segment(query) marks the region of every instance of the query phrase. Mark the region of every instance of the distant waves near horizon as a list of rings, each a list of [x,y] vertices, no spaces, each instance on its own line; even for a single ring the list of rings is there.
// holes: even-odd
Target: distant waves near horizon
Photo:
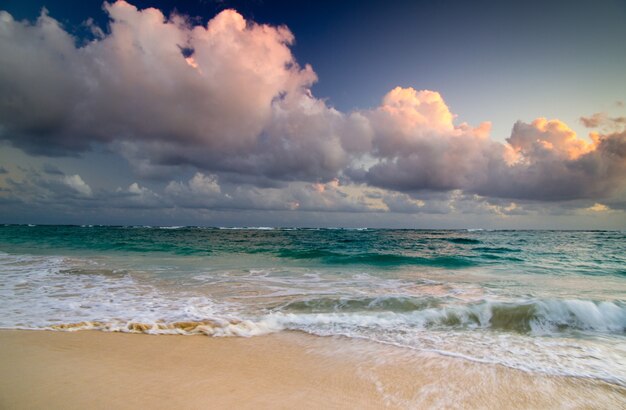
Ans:
[[[212,336],[254,336],[288,329],[320,336],[342,335],[480,362],[499,364],[531,372],[599,379],[626,386],[626,231],[530,231],[238,228],[59,226],[0,225],[0,328],[18,329],[78,330],[82,329],[163,334],[206,334]]]

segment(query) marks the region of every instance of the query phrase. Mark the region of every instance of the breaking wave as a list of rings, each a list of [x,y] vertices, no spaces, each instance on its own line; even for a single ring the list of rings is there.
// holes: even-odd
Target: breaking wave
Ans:
[[[590,331],[611,334],[623,334],[626,330],[626,306],[619,302],[597,302],[585,300],[533,300],[510,303],[487,301],[469,304],[454,304],[434,298],[381,297],[377,298],[345,299],[315,299],[289,303],[269,317],[287,328],[311,327],[317,324],[359,327],[368,326],[393,328],[400,325],[423,329],[453,329],[457,330],[470,329],[489,329],[538,335],[545,335],[576,331]]]
[[[477,304],[436,307],[442,303],[433,298],[425,300],[412,300],[408,298],[376,298],[372,299],[338,300],[324,299],[288,303],[278,311],[251,319],[223,318],[215,316],[200,320],[184,320],[168,322],[164,320],[142,321],[138,319],[89,321],[45,325],[45,329],[70,331],[79,330],[96,330],[158,334],[203,334],[211,336],[254,336],[282,330],[299,330],[315,332],[317,327],[341,329],[338,334],[347,335],[346,331],[367,328],[382,328],[390,330],[405,328],[438,330],[489,329],[508,332],[529,333],[533,335],[554,335],[570,331],[589,331],[622,335],[626,330],[626,307],[618,303],[606,302],[597,303],[579,300],[522,302],[518,304],[486,302]]]
[[[258,323],[248,320],[212,318],[198,321],[185,321],[169,322],[159,321],[153,322],[121,321],[117,320],[108,322],[94,321],[86,321],[51,325],[45,328],[49,330],[66,331],[93,330],[98,330],[110,332],[121,332],[128,333],[197,335],[203,335],[219,337],[228,337],[232,336],[241,337],[247,337],[256,336],[273,332],[279,330],[267,327],[263,322]]]
[[[333,251],[316,249],[312,250],[299,250],[283,249],[277,253],[279,257],[285,258],[305,260],[313,260],[328,264],[344,265],[357,264],[369,265],[383,267],[388,267],[408,265],[421,266],[429,266],[447,268],[451,269],[472,266],[476,264],[472,259],[459,256],[437,256],[429,257],[402,255],[389,253],[370,252],[354,254],[342,253]]]

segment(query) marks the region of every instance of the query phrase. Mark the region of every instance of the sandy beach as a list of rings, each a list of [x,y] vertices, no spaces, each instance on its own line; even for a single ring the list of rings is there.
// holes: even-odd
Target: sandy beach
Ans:
[[[584,1],[470,1],[98,0],[0,0],[0,410],[235,409],[495,409],[626,409],[626,0]]]
[[[4,409],[150,408],[336,408],[421,408],[444,407],[485,408],[600,408],[619,407],[626,403],[626,389],[595,381],[532,375],[498,366],[473,363],[468,361],[412,352],[379,344],[338,338],[320,338],[292,332],[249,338],[214,338],[203,336],[158,336],[87,331],[76,332],[20,331],[0,330],[0,407]]]

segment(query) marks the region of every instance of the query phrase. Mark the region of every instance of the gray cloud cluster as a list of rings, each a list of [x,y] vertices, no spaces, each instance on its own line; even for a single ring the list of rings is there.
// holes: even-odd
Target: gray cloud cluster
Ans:
[[[397,87],[388,93],[377,108],[349,113],[339,112],[311,94],[310,88],[317,78],[310,66],[300,67],[289,50],[294,38],[287,28],[250,23],[234,10],[223,11],[202,27],[177,14],[167,18],[157,9],[140,10],[122,0],[104,7],[111,19],[108,35],[92,26],[96,38],[82,46],[44,11],[35,24],[16,21],[6,12],[0,12],[0,137],[32,155],[78,155],[100,143],[126,157],[139,175],[171,179],[169,169],[183,165],[199,171],[190,181],[172,181],[158,194],[136,183],[110,194],[119,206],[278,209],[416,212],[449,212],[450,195],[456,203],[476,202],[492,213],[521,212],[510,201],[495,205],[483,198],[548,201],[607,198],[615,202],[624,196],[626,180],[626,132],[623,119],[598,114],[580,119],[586,127],[599,128],[589,141],[578,137],[567,125],[558,120],[537,119],[529,123],[516,122],[506,144],[490,139],[490,123],[455,125],[455,118],[438,92]],[[12,189],[25,195],[28,189],[48,197],[62,188],[84,202],[99,195],[77,175],[67,176],[49,166],[45,177],[30,178],[29,187],[13,182]],[[445,191],[448,199],[426,203],[419,197]],[[396,192],[354,193],[369,186]],[[348,181],[352,188],[337,185],[339,180]]]
[[[575,133],[561,121],[540,118],[529,124],[517,122],[508,141],[514,153],[514,162],[506,166],[499,165],[497,172],[491,172],[484,185],[476,187],[476,192],[486,195],[513,198],[543,200],[566,200],[586,198],[604,198],[623,193],[626,183],[626,130],[606,134],[592,133],[590,142],[577,138]]]
[[[217,176],[197,173],[186,182],[178,181],[171,181],[163,191],[172,205],[190,208],[243,209],[288,210],[313,211],[360,212],[382,211],[369,204],[362,198],[352,196],[340,185],[338,180],[332,180],[327,183],[311,183],[293,182],[282,188],[262,188],[236,184],[220,183]]]
[[[369,213],[427,214],[476,214],[509,215],[525,213],[522,208],[511,202],[490,200],[476,195],[469,195],[457,190],[445,193],[421,194],[419,198],[403,193],[372,189],[365,189],[351,184],[345,185],[336,179],[323,183],[292,182],[281,188],[259,187],[221,182],[216,175],[198,172],[186,181],[171,180],[163,189],[154,190],[135,182],[126,187],[119,187],[113,190],[94,189],[77,174],[69,175],[50,165],[44,165],[41,170],[32,168],[24,169],[20,178],[9,178],[7,188],[0,197],[0,204],[9,202],[38,207],[47,207],[50,211],[68,209],[105,209],[209,210],[225,211],[236,210]]]
[[[626,117],[610,117],[605,113],[594,113],[593,115],[586,117],[581,117],[580,121],[585,127],[589,128],[608,127],[614,129],[626,125]],[[618,106],[623,106],[623,104]]]
[[[94,195],[92,188],[77,174],[71,175],[67,175],[61,172],[50,174],[45,171],[41,172],[33,169],[28,169],[25,173],[24,177],[17,180],[10,177],[6,179],[7,185],[5,189],[5,195],[1,199],[20,202],[26,204],[50,205],[54,206],[72,203],[72,205],[83,205],[93,199]]]
[[[198,172],[186,181],[171,180],[164,188],[151,189],[135,181],[126,187],[119,187],[113,190],[94,189],[77,174],[66,174],[54,166],[45,164],[41,170],[33,168],[23,168],[19,177],[9,177],[6,181],[7,186],[0,195],[0,202],[16,202],[26,205],[48,206],[52,209],[65,207],[119,209],[137,208],[142,209],[202,209],[225,210],[324,211],[339,212],[378,212],[387,210],[367,202],[364,197],[350,192],[351,187],[343,187],[337,179],[324,183],[291,182],[280,188],[269,187],[261,188],[251,185],[234,184],[220,181],[217,175]]]
[[[164,225],[199,225],[240,226],[245,225],[411,227],[492,227],[496,228],[529,227],[562,227],[562,222],[569,221],[571,227],[614,227],[623,225],[624,201],[610,201],[578,200],[556,203],[490,198],[457,190],[447,191],[424,191],[417,193],[404,193],[352,184],[346,181],[332,180],[326,183],[291,182],[279,187],[262,187],[230,183],[213,174],[195,173],[192,177],[149,186],[134,182],[124,187],[108,189],[90,186],[91,179],[72,173],[67,174],[57,167],[45,164],[39,168],[21,167],[9,170],[9,176],[0,176],[0,213],[5,221],[28,223],[68,223],[89,224],[98,223]]]

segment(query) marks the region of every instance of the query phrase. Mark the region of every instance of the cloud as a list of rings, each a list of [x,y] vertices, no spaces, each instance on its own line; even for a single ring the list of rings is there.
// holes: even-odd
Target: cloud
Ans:
[[[110,31],[105,33],[89,21],[84,24],[95,36],[83,46],[44,10],[35,23],[15,20],[6,11],[0,14],[0,137],[32,155],[77,155],[94,148],[110,150],[126,158],[138,177],[170,182],[163,188],[148,187],[140,180],[107,195],[91,188],[78,174],[67,175],[47,164],[40,173],[8,187],[21,195],[53,200],[63,192],[80,202],[96,198],[113,207],[138,206],[169,208],[241,209],[421,213],[473,212],[506,215],[522,212],[524,201],[600,201],[611,206],[622,203],[626,190],[626,119],[598,113],[580,119],[584,126],[596,129],[586,140],[560,120],[543,118],[516,122],[506,143],[491,139],[489,121],[473,126],[458,121],[439,92],[398,86],[387,93],[378,107],[343,114],[310,93],[317,77],[311,66],[300,66],[291,52],[294,36],[286,27],[265,25],[246,20],[234,10],[224,10],[202,26],[177,13],[167,17],[154,7],[140,10],[125,1],[103,5],[110,19]],[[174,173],[193,175],[189,180],[172,180]]]
[[[610,117],[605,113],[598,112],[588,117],[580,117],[580,121],[586,128],[590,128],[607,127],[611,129],[618,129],[626,124],[626,117]]]
[[[403,88],[397,87],[384,97],[381,106],[364,114],[368,119],[372,129],[372,156],[378,160],[373,166],[363,170],[354,169],[349,171],[349,175],[375,186],[402,191],[429,190],[447,190],[460,189],[476,184],[484,178],[489,163],[502,157],[503,147],[489,139],[490,124],[486,122],[474,128],[464,123],[457,126],[453,124],[454,116],[439,93],[431,91],[417,91],[411,88]]]
[[[199,172],[186,182],[172,181],[165,187],[164,191],[173,206],[186,208],[227,209],[241,209],[299,211],[360,212],[367,212],[375,210],[362,196],[349,193],[347,188],[341,187],[339,181],[335,179],[327,183],[312,183],[293,182],[281,188],[261,188],[250,185],[232,184],[221,184],[217,175],[207,175]]]
[[[92,195],[92,191],[90,186],[84,182],[80,175],[76,174],[74,175],[69,175],[61,177],[61,182],[75,191],[79,194],[83,196],[88,197]]]
[[[580,122],[587,128],[596,128],[601,124],[602,124],[606,117],[606,114],[602,113],[596,113],[588,117],[580,117]]]
[[[123,1],[103,6],[111,19],[110,33],[81,47],[75,47],[76,40],[44,11],[35,24],[15,21],[6,11],[0,17],[0,89],[4,97],[0,103],[0,121],[4,130],[2,136],[31,154],[72,155],[90,149],[94,143],[124,142],[118,146],[131,151],[126,157],[154,165],[191,165],[204,169],[267,175],[288,180],[329,178],[335,175],[347,160],[335,129],[344,116],[310,95],[309,87],[317,80],[310,66],[299,67],[289,48],[295,38],[286,27],[262,25],[247,21],[234,10],[225,10],[210,20],[206,26],[194,25],[183,16],[173,15],[167,18],[155,8],[141,10]]]
[[[369,121],[372,131],[372,156],[378,161],[367,169],[351,169],[349,175],[372,185],[402,191],[433,190],[446,190],[461,189],[476,183],[476,179],[484,178],[489,161],[499,159],[502,155],[503,147],[488,139],[490,124],[485,122],[475,129],[466,124],[454,125],[454,116],[439,93],[431,91],[397,87],[384,97],[381,106],[364,114]]]
[[[112,193],[101,192],[101,200],[106,206],[118,208],[165,208],[166,204],[160,195],[147,188],[140,185],[136,182],[132,183],[125,189],[119,188]]]
[[[475,194],[471,195],[465,194],[459,190],[455,190],[444,193],[432,195],[428,194],[423,194],[416,197],[402,193],[388,192],[383,194],[383,201],[387,205],[389,212],[413,214],[427,214],[434,215],[438,214],[481,215],[490,215],[500,217],[507,217],[513,215],[523,215],[528,213],[528,210],[522,205],[512,201],[486,198]]]
[[[364,114],[368,119],[372,130],[371,151],[372,161],[367,165],[346,170],[347,175],[355,180],[385,189],[404,192],[452,191],[457,190],[486,197],[499,198],[557,201],[590,198],[606,198],[620,193],[626,185],[626,156],[624,152],[624,137],[626,130],[590,134],[590,140],[582,139],[562,121],[555,119],[538,118],[529,123],[518,120],[505,144],[489,139],[489,122],[473,127],[466,124],[454,125],[454,118],[440,94],[435,92],[396,88],[384,97],[381,106]]]
[[[595,149],[593,144],[577,137],[576,133],[572,130],[564,123],[558,120],[548,120],[545,118],[538,118],[529,124],[519,121],[514,125],[511,136],[507,140],[510,145],[519,156],[518,161],[531,162],[539,162],[547,157],[565,160],[575,160]]]
[[[57,167],[53,165],[48,163],[44,163],[42,169],[44,173],[51,175],[64,175],[64,173]]]
[[[422,212],[425,205],[424,201],[417,199],[417,200],[410,197],[409,195],[401,193],[390,193],[382,197],[383,201],[388,208],[391,212],[406,213],[417,213]]]
[[[595,212],[606,212],[610,210],[610,208],[603,204],[599,203],[593,203],[595,204],[587,208],[585,208],[585,210]]]
[[[291,182],[280,187],[259,187],[223,181],[219,175],[198,172],[186,179],[148,187],[137,182],[112,190],[94,189],[89,197],[80,192],[81,182],[86,183],[78,174],[48,174],[39,169],[23,168],[14,176],[6,177],[7,187],[0,189],[0,213],[6,218],[23,218],[16,221],[43,223],[187,224],[200,225],[205,224],[225,226],[262,224],[288,226],[348,226],[446,227],[455,228],[469,226],[496,227],[540,227],[557,219],[546,220],[544,216],[549,215],[553,218],[568,215],[585,226],[620,226],[625,201],[612,201],[575,200],[555,204],[501,199],[465,193],[461,190],[402,193],[350,183],[346,180],[332,180],[326,183]]]
[[[29,204],[52,205],[56,204],[75,205],[82,205],[94,199],[94,194],[90,186],[85,182],[81,176],[77,174],[71,175],[66,175],[62,172],[51,174],[34,169],[26,169],[23,174],[19,178],[9,177],[6,181],[7,183],[6,196],[17,202],[25,204]]]
[[[219,202],[225,199],[231,199],[222,195],[221,188],[215,175],[205,175],[198,171],[187,183],[179,181],[170,181],[168,185],[164,188],[164,193],[169,196],[174,204],[181,207],[202,208],[209,208],[214,206]]]
[[[85,101],[84,94],[85,78],[81,55],[74,46],[74,39],[64,31],[58,22],[50,17],[44,8],[35,25],[16,21],[6,12],[0,10],[0,88],[3,98],[0,102],[0,121],[2,125],[2,136],[30,153],[41,154],[74,154],[76,150],[86,150],[93,139],[78,137],[76,128],[77,124],[76,119]]]
[[[290,192],[298,209],[306,211],[358,212],[378,212],[385,209],[377,203],[369,200],[362,192],[360,187],[355,186],[343,185],[338,179],[334,179],[326,183],[302,184],[292,184],[290,188]]]
[[[605,134],[591,133],[591,143],[580,139],[569,127],[557,120],[548,121],[541,118],[529,124],[521,122],[515,124],[511,137],[507,140],[514,153],[514,162],[505,166],[500,165],[489,173],[489,177],[482,186],[475,187],[475,191],[482,195],[522,199],[545,200],[567,200],[591,198],[604,198],[621,193],[626,183],[626,131]]]

